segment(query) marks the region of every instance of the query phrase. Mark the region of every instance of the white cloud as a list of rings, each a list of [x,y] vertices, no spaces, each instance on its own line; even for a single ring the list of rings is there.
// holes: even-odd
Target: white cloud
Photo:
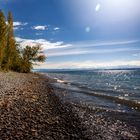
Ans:
[[[54,29],[55,31],[61,29],[59,27],[55,27]]]
[[[79,47],[77,46],[83,47],[81,46],[86,47],[90,47],[91,46],[92,47],[101,46],[99,47],[104,46],[109,46],[118,45],[116,46],[120,45],[124,45],[136,43],[140,42],[140,40],[138,39],[134,39],[136,40],[126,40],[112,41],[86,41],[76,42],[72,43],[73,45]]]
[[[66,48],[72,46],[69,44],[63,44],[65,43],[61,41],[59,42],[51,42],[45,39],[34,39],[36,40],[30,39],[25,39],[17,37],[16,36],[16,41],[22,46],[20,47],[24,47],[28,45],[31,46],[38,45],[36,44],[42,45],[40,46],[44,49],[43,50],[55,49]]]
[[[12,23],[14,24],[13,25],[14,27],[19,26],[25,26],[29,23],[25,22],[21,22],[17,21]]]
[[[23,22],[15,21],[17,22],[13,22],[14,29],[16,30],[20,28],[21,26],[25,26],[29,24],[27,22]],[[8,24],[8,21],[6,21],[6,24]]]
[[[140,51],[140,49],[130,48],[114,48],[98,49],[89,49],[88,47],[88,50],[85,46],[85,48],[75,49],[77,48],[73,49],[69,49],[67,48],[63,50],[62,49],[60,50],[59,48],[59,51],[56,47],[55,51],[53,48],[51,51],[51,49],[47,51],[49,56],[63,56],[74,55],[89,54],[104,54],[120,52],[125,52],[136,51]]]
[[[136,48],[124,47],[122,46],[125,45],[139,42],[139,40],[131,40],[127,41],[127,40],[125,41],[105,41],[103,42],[99,41],[101,42],[94,41],[96,42],[90,41],[86,41],[73,43],[72,42],[70,46],[68,46],[64,49],[59,48],[58,50],[57,47],[54,51],[54,49],[51,49],[47,51],[49,57],[50,56],[61,56],[72,55],[89,54],[103,54],[117,52],[125,52],[140,51],[140,48]],[[118,47],[113,47],[114,45]]]
[[[40,26],[41,25],[32,27],[32,29],[39,30],[46,30],[47,28],[47,26],[46,25]]]
[[[28,25],[28,23],[27,22],[23,22],[15,21],[17,22],[13,22],[14,30],[22,29],[20,30],[25,29],[21,27],[24,26]],[[8,21],[6,21],[6,24],[8,24]]]

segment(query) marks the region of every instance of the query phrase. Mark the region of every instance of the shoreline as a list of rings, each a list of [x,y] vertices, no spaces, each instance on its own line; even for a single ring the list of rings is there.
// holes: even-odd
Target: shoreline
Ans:
[[[78,114],[79,119],[80,119],[82,124],[86,129],[83,133],[85,134],[83,135],[89,138],[89,139],[109,140],[117,140],[124,139],[129,140],[138,139],[140,136],[140,123],[139,114],[136,119],[136,117],[134,118],[137,120],[131,120],[131,115],[133,116],[134,114],[130,114],[127,112],[118,112],[111,110],[110,111],[105,109],[98,108],[97,106],[92,106],[92,107],[85,104],[82,103],[84,102],[72,101],[69,97],[69,93],[70,95],[72,91],[70,90],[60,88],[56,86],[54,88],[56,92],[55,93],[61,100],[62,102],[67,103],[72,105],[73,112],[76,114]],[[80,92],[78,93],[74,92],[71,94],[80,94]],[[66,97],[68,94],[68,98]],[[70,101],[67,100],[70,99]]]
[[[63,103],[60,98],[56,96],[56,92],[61,94],[66,91],[56,89],[50,85],[50,79],[43,75],[37,74],[20,74],[12,72],[4,73],[0,72],[0,116],[1,114],[0,123],[0,139],[40,139],[44,140],[45,139],[49,140],[56,139],[75,139],[80,140],[87,139],[100,139],[98,140],[106,139],[110,139],[114,138],[114,140],[125,139],[138,139],[138,133],[136,132],[130,131],[126,128],[124,132],[128,131],[128,134],[121,134],[115,130],[109,131],[114,128],[106,122],[109,121],[99,115],[94,117],[95,112],[89,109],[80,107],[73,106],[68,103]],[[118,126],[117,129],[124,129]],[[117,125],[119,124],[123,125],[120,121]],[[91,118],[93,120],[87,120]],[[103,128],[105,129],[101,129],[101,125]],[[111,136],[111,132],[114,132]],[[94,119],[94,124],[92,123]],[[106,129],[104,132],[101,130],[105,130]]]

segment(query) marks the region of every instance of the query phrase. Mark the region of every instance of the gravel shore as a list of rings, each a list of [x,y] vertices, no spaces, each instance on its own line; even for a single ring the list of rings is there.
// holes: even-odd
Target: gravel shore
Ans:
[[[110,119],[108,121],[104,116],[96,115],[95,111],[89,109],[76,106],[62,101],[57,95],[58,94],[65,95],[65,91],[55,88],[51,87],[51,79],[45,77],[45,76],[37,74],[21,74],[12,72],[4,73],[0,72],[0,140],[89,140],[137,140],[139,136],[138,132],[134,129],[120,122],[120,121],[116,123],[115,119],[113,123]]]
[[[85,139],[82,133],[83,129],[80,125],[80,122],[77,116],[71,112],[71,107],[62,105],[58,98],[53,94],[53,89],[49,86],[48,79],[36,74],[19,74],[10,72],[8,73],[0,73],[0,117],[0,139],[5,140],[13,140],[17,139],[22,140],[22,139],[31,140],[36,140],[34,139],[43,140],[51,140],[55,139],[58,140]]]

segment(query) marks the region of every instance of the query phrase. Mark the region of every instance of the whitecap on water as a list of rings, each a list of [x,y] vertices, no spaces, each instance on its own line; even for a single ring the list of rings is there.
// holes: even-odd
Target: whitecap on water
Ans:
[[[121,96],[117,98],[124,100],[123,99],[125,98]]]
[[[68,84],[68,82],[66,81],[61,80],[57,78],[53,78],[59,83]]]
[[[126,94],[123,96],[127,97],[130,95],[128,94]]]
[[[115,91],[117,88],[117,86],[114,86]]]

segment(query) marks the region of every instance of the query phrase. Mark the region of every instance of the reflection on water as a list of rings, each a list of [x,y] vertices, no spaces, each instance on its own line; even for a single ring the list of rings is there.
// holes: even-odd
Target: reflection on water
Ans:
[[[94,107],[94,106],[99,107],[106,108],[106,109],[130,112],[134,110],[140,110],[140,72],[139,68],[134,70],[79,70],[71,71],[54,71],[48,72],[47,70],[47,76],[48,76],[54,79],[56,81],[52,84],[58,88],[70,90],[69,94],[65,94],[65,100],[69,101],[80,102],[83,104]]]
[[[140,70],[90,70],[86,71],[64,71],[52,72],[48,74],[52,77],[54,77],[64,81],[67,81],[72,84],[81,87],[90,89],[96,91],[101,91],[108,95],[114,96],[123,97],[127,99],[138,101],[140,101]]]

